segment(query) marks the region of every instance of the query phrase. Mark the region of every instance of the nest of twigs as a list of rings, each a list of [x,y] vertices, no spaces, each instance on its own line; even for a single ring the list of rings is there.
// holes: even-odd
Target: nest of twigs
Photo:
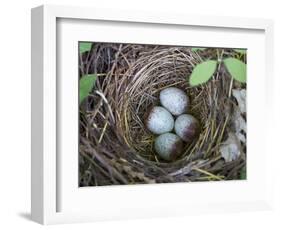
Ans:
[[[245,164],[245,154],[241,155],[237,160],[227,163],[223,160],[219,151],[220,144],[226,139],[232,127],[230,121],[233,108],[237,104],[230,93],[234,84],[223,66],[219,65],[216,75],[206,84],[196,87],[191,87],[188,82],[188,77],[196,64],[207,58],[217,58],[217,53],[213,51],[192,52],[189,47],[177,47],[146,45],[104,44],[99,43],[94,46],[91,51],[80,56],[80,76],[89,73],[96,73],[98,77],[91,95],[87,98],[80,107],[80,144],[79,148],[80,162],[80,186],[86,186],[122,184],[157,183],[197,181],[226,180],[239,178],[239,171]],[[166,162],[158,157],[153,148],[155,136],[148,131],[145,126],[145,117],[151,106],[159,104],[159,92],[163,89],[172,86],[180,88],[186,92],[190,99],[189,113],[200,121],[201,128],[199,137],[192,143],[185,146],[184,151],[180,158],[172,162]],[[224,55],[228,55],[228,50],[224,48]]]

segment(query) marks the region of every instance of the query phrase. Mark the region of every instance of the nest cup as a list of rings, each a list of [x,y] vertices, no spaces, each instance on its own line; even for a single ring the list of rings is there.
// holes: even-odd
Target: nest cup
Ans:
[[[202,57],[187,47],[147,46],[141,45],[114,45],[102,44],[95,47],[91,52],[95,58],[91,67],[94,72],[108,72],[104,75],[99,76],[96,85],[96,91],[88,100],[87,114],[80,119],[80,153],[82,157],[82,167],[86,167],[85,161],[88,156],[93,156],[91,163],[95,165],[95,179],[91,176],[91,182],[86,183],[85,180],[81,180],[82,186],[92,184],[100,185],[113,184],[148,183],[191,181],[200,180],[200,172],[192,171],[191,168],[204,167],[209,170],[217,164],[226,164],[221,161],[218,152],[218,146],[225,137],[225,130],[228,125],[231,106],[228,96],[230,81],[223,76],[228,73],[223,71],[206,84],[199,87],[191,87],[187,81],[194,66],[202,61]],[[159,105],[159,92],[168,87],[176,87],[181,89],[188,95],[190,102],[188,113],[197,118],[201,126],[199,137],[190,144],[186,144],[180,158],[172,162],[166,162],[158,157],[153,147],[156,136],[150,133],[145,126],[145,119],[152,106]],[[224,170],[230,170],[226,166]],[[111,55],[107,55],[110,51]]]
[[[131,72],[125,86],[125,96],[121,102],[124,106],[120,108],[120,114],[123,115],[120,120],[123,135],[128,146],[141,156],[156,163],[165,163],[165,161],[158,157],[153,147],[154,141],[157,136],[148,131],[145,124],[150,110],[155,106],[160,105],[159,98],[160,91],[169,87],[176,87],[182,89],[190,98],[189,112],[196,117],[199,121],[204,120],[207,116],[208,110],[198,105],[198,100],[203,100],[204,93],[196,99],[196,89],[189,86],[187,80],[193,65],[195,65],[198,60],[191,56],[188,57],[181,52],[172,48],[169,48],[158,53],[154,52],[148,53],[139,60],[136,61],[130,70]],[[194,146],[195,142],[185,146],[184,151],[185,153],[180,157],[183,158],[188,154],[187,150]]]

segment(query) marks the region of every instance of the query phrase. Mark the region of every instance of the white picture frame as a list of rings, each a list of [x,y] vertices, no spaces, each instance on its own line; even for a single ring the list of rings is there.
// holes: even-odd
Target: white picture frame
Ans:
[[[42,224],[51,224],[101,220],[167,216],[212,212],[227,212],[251,210],[262,210],[272,208],[272,189],[273,181],[271,163],[273,150],[271,140],[266,133],[274,132],[272,118],[273,110],[276,103],[273,96],[274,81],[273,68],[273,21],[264,19],[257,19],[205,16],[166,14],[155,12],[133,12],[75,7],[45,5],[32,9],[32,190],[32,200],[31,211],[33,220]],[[248,137],[249,145],[249,156],[247,164],[248,176],[247,181],[241,181],[217,183],[189,183],[154,185],[121,186],[78,188],[77,176],[78,159],[77,142],[78,128],[73,126],[68,129],[68,135],[63,131],[68,123],[72,124],[78,120],[78,114],[75,110],[78,103],[78,97],[77,68],[76,58],[78,50],[76,46],[78,40],[113,42],[127,42],[182,45],[199,46],[219,46],[243,48],[247,48],[249,52],[248,67],[248,74],[257,76],[254,81],[250,76],[248,102],[249,109],[248,122],[250,132]],[[58,78],[59,74],[69,74],[70,78],[63,85]],[[122,35],[111,38],[110,33],[117,33],[117,30],[122,30]],[[61,114],[67,112],[74,115],[65,120]],[[260,119],[266,119],[266,124],[256,127]],[[207,191],[213,194],[212,199],[202,195]],[[98,37],[91,32],[92,27],[99,31]],[[66,98],[73,99],[73,104],[64,103]],[[176,197],[163,203],[163,199],[168,196]],[[172,32],[182,36],[164,36]],[[66,161],[65,149],[71,152]],[[255,115],[261,106],[267,108]],[[258,171],[263,165],[263,175]],[[188,32],[189,42],[184,39]],[[223,41],[222,33],[227,33]],[[254,139],[251,133],[257,133]],[[113,195],[120,199],[112,199]],[[239,191],[243,191],[243,197]],[[139,36],[134,35],[139,32]],[[151,37],[145,35],[149,33]]]

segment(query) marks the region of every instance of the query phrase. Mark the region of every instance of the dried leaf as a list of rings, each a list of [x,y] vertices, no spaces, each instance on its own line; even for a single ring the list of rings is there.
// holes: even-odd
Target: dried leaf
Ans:
[[[241,142],[246,143],[246,138],[243,132],[246,134],[247,133],[247,129],[246,122],[242,115],[241,114],[240,109],[236,106],[235,105],[234,110],[232,117],[232,121],[235,131],[235,133],[237,137]]]
[[[238,105],[239,106],[234,106],[234,110],[232,118],[232,122],[234,126],[235,130],[235,133],[237,137],[241,142],[246,143],[246,138],[245,134],[247,133],[246,124],[246,122],[243,116],[241,115],[246,113],[246,90],[244,89],[241,90],[237,89],[233,89],[232,91],[232,95],[236,98]]]
[[[227,140],[221,144],[220,148],[219,150],[222,156],[226,162],[230,162],[235,160],[240,156],[241,152],[241,147],[239,141],[234,133],[229,133],[229,136]]]
[[[246,91],[245,89],[239,90],[237,89],[233,89],[232,92],[232,94],[236,99],[238,103],[239,108],[241,112],[242,113],[246,113]]]
[[[237,138],[241,141],[241,142],[246,143],[246,138],[244,134],[240,133],[236,133]]]
[[[235,128],[236,133],[241,132],[242,130],[246,133],[247,133],[246,126],[246,122],[239,111],[238,110],[237,108],[235,111],[234,109],[233,117],[233,121]]]

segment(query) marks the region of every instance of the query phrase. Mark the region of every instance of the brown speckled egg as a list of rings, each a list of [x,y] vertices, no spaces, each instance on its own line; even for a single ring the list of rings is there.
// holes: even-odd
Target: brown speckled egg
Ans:
[[[164,108],[160,106],[154,106],[150,111],[148,116],[146,120],[146,125],[149,131],[150,131],[155,134],[161,134],[172,131],[174,126],[174,119],[170,112]]]
[[[161,158],[167,161],[171,161],[174,160],[181,155],[183,149],[183,145],[182,141],[179,136],[176,135],[172,133],[166,133],[157,137],[155,141],[154,146],[155,150]]]
[[[187,112],[189,104],[189,99],[186,93],[182,90],[175,87],[170,87],[165,89],[160,92],[160,102],[162,105],[164,107],[171,113],[176,116],[180,115]]]
[[[180,138],[186,142],[190,143],[191,142],[198,136],[200,128],[198,120],[191,115],[187,114],[183,114],[178,117],[175,122],[175,132]]]

